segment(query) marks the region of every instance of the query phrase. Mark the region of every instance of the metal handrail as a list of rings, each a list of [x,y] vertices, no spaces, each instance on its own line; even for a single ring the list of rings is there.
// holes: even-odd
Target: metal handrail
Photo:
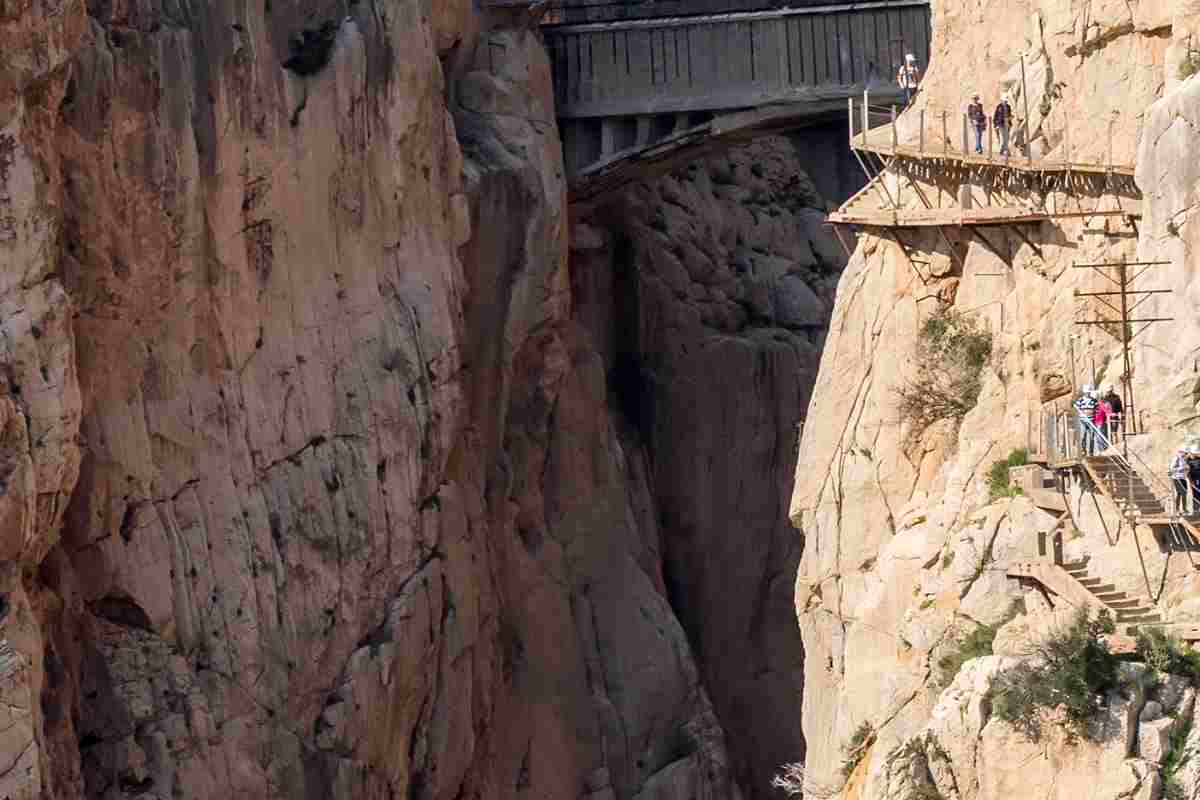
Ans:
[[[1109,121],[1106,157],[1090,157],[1079,160],[1081,151],[1095,143],[1091,141],[1072,142],[1068,115],[1061,113],[1061,125],[1056,124],[1049,116],[1040,116],[1036,129],[1031,129],[1034,119],[1018,117],[1015,108],[1009,130],[1008,153],[997,153],[998,142],[993,139],[992,111],[986,105],[984,111],[986,136],[980,150],[988,159],[1007,164],[1024,160],[1029,166],[1041,161],[1112,170],[1118,167],[1125,170],[1128,165],[1115,165],[1113,149],[1114,122]],[[927,143],[929,155],[975,154],[971,141],[973,124],[965,111],[918,100],[911,107],[891,106],[871,106],[869,91],[865,91],[855,110],[855,98],[850,98],[851,130],[851,147],[859,137],[865,144],[868,130],[882,126],[872,126],[854,133],[855,121],[870,124],[869,115],[890,115],[893,148],[900,143],[896,128],[902,114],[915,114],[917,119],[917,148],[925,152]],[[1033,153],[1033,143],[1038,140],[1044,141],[1046,150],[1036,158]],[[911,147],[914,143],[907,136],[903,145]],[[901,127],[911,127],[911,121],[900,122]],[[1052,151],[1059,155],[1053,159],[1047,157]]]

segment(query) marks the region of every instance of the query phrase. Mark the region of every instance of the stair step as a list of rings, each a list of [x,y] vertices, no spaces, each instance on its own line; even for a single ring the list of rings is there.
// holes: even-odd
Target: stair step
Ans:
[[[1089,559],[1085,559],[1080,561],[1065,563],[1061,565],[1063,569],[1069,572],[1086,569]]]
[[[1115,610],[1132,612],[1145,610],[1143,603],[1140,599],[1135,598],[1123,599],[1125,600],[1107,601],[1104,604]]]
[[[1099,577],[1080,577],[1082,578],[1077,578],[1078,582],[1088,588],[1097,587],[1101,586],[1104,579]]]
[[[1116,590],[1116,585],[1109,583],[1110,584],[1094,585],[1088,585],[1086,588],[1094,594],[1098,594],[1112,592]]]
[[[1118,591],[1103,593],[1099,593],[1092,589],[1098,599],[1107,604],[1110,604],[1114,601],[1120,601],[1130,599],[1124,591]]]
[[[1154,623],[1162,621],[1161,615],[1157,614],[1118,612],[1116,621],[1120,623],[1136,623],[1140,624],[1147,623]]]

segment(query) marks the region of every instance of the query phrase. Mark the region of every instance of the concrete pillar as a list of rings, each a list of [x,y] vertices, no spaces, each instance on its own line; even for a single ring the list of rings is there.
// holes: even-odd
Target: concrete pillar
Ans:
[[[612,154],[616,151],[616,127],[617,121],[615,118],[607,117],[601,120],[601,130],[600,134],[601,146],[600,148],[601,158]]]
[[[636,120],[636,145],[640,147],[649,143],[651,136],[651,124],[653,117],[650,115],[639,115]]]

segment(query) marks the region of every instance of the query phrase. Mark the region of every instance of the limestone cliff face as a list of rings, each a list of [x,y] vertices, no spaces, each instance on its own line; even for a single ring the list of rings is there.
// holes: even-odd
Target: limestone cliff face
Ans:
[[[1183,153],[1193,146],[1197,79],[1179,80],[1196,14],[1190,3],[944,2],[934,3],[935,48],[918,108],[960,110],[975,90],[993,102],[1001,90],[1015,92],[1017,114],[1024,117],[1019,58],[1024,55],[1034,152],[1104,157],[1111,129],[1114,162],[1137,165],[1142,218],[1136,228],[1097,219],[1064,220],[1028,231],[1030,243],[1001,228],[949,250],[935,233],[912,241],[920,275],[890,239],[864,235],[842,279],[799,458],[791,515],[807,542],[795,589],[806,654],[804,724],[809,745],[806,778],[810,797],[986,797],[1025,796],[1158,797],[1160,751],[1140,739],[1176,725],[1152,714],[1129,720],[1143,696],[1115,698],[1111,704],[1118,745],[1093,746],[1053,741],[1034,748],[989,714],[986,675],[1004,664],[971,662],[947,690],[936,664],[966,630],[1019,617],[1004,630],[1044,631],[1057,618],[1042,594],[1007,578],[1005,565],[1034,553],[1038,534],[1053,531],[1060,521],[1025,499],[989,501],[984,473],[1038,431],[1044,403],[1069,392],[1072,383],[1120,381],[1119,342],[1104,328],[1079,329],[1073,321],[1098,313],[1072,292],[1103,290],[1104,278],[1071,265],[1135,257],[1171,259],[1142,285],[1176,290],[1140,307],[1149,316],[1176,317],[1139,338],[1131,377],[1149,434],[1131,446],[1139,469],[1160,482],[1170,449],[1195,428],[1194,309],[1196,263],[1189,221],[1197,178]],[[1165,544],[1146,526],[1131,529],[1114,505],[1075,486],[1068,494],[1067,556],[1092,558],[1088,569],[1133,596],[1150,598],[1171,622],[1195,620],[1197,579],[1187,553]],[[993,334],[993,349],[978,402],[958,427],[938,423],[914,442],[896,391],[913,375],[919,325],[939,306],[968,315]],[[866,722],[876,733],[873,745],[842,773],[851,734]],[[1190,706],[1174,712],[1182,724],[1192,716]],[[1063,118],[1071,120],[1070,144],[1061,132]],[[911,111],[901,126],[916,125]],[[1005,655],[1028,652],[1015,645]]]
[[[758,798],[775,796],[768,782],[781,763],[800,760],[805,747],[797,724],[804,658],[794,622],[791,589],[801,547],[786,517],[790,471],[844,255],[823,222],[822,200],[801,168],[821,143],[810,139],[769,138],[632,190],[572,228],[573,280],[580,321],[592,332],[609,371],[615,405],[646,444],[661,544],[665,591],[688,636],[738,770]]]
[[[774,766],[804,753],[796,722],[802,656],[788,593],[801,546],[786,525],[788,475],[840,263],[818,221],[812,189],[790,184],[796,153],[782,141],[697,174],[632,191],[623,212],[577,231],[577,252],[568,259],[565,190],[544,52],[525,12],[478,13],[467,1],[187,3],[26,2],[0,7],[0,534],[0,592],[10,607],[0,630],[0,797],[676,798],[762,796]]]

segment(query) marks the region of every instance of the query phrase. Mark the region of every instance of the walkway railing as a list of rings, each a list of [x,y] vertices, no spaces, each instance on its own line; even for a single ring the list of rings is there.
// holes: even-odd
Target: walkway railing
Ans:
[[[977,148],[974,125],[964,109],[950,109],[916,99],[912,107],[872,104],[869,91],[860,99],[850,98],[848,102],[850,142],[851,148],[907,157],[952,158],[973,163],[987,163],[1026,169],[1073,170],[1133,175],[1133,165],[1116,163],[1113,148],[1114,122],[1108,122],[1104,152],[1097,152],[1098,144],[1093,137],[1081,142],[1082,131],[1072,132],[1069,115],[1064,114],[1041,118],[1034,130],[1029,129],[1030,120],[1023,118],[1018,121],[1016,108],[1007,153],[1001,153],[1002,136],[992,123],[993,108],[984,107],[986,122]]]

